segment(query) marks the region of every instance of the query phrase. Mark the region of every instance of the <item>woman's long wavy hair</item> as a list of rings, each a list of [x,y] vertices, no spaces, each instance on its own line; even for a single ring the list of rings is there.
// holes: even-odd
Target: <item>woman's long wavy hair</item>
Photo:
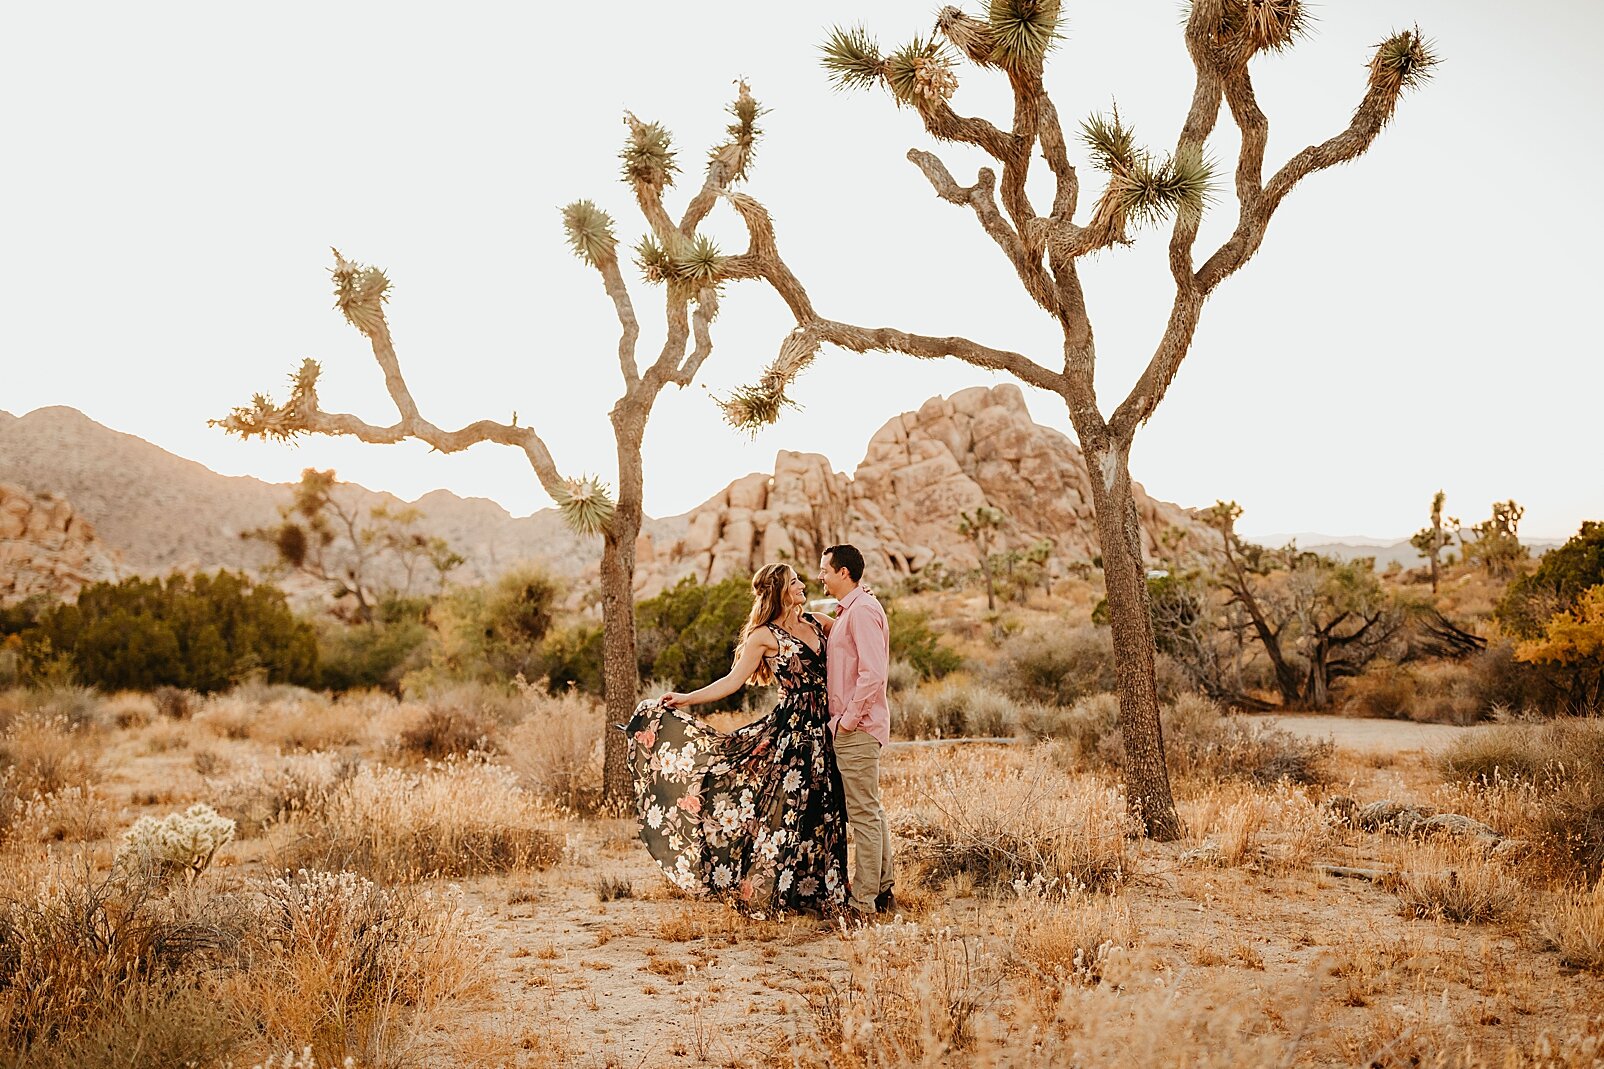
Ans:
[[[752,580],[753,604],[736,646],[735,660],[739,661],[740,651],[751,634],[779,618],[784,611],[785,595],[795,570],[783,563],[768,564],[756,572]],[[766,657],[759,664],[749,681],[763,686],[776,682]]]

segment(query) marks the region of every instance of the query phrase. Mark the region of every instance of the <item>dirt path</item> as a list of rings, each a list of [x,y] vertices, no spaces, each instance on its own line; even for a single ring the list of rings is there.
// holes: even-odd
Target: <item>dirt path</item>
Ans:
[[[1485,729],[1478,726],[1467,727],[1396,720],[1359,718],[1312,714],[1290,714],[1262,717],[1265,721],[1305,738],[1330,739],[1340,748],[1363,753],[1420,751],[1432,755],[1442,752],[1456,740]]]

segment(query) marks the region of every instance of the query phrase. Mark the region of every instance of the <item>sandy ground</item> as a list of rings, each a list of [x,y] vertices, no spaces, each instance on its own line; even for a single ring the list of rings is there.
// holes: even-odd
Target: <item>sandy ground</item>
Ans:
[[[1484,729],[1478,726],[1467,727],[1400,720],[1366,719],[1314,714],[1267,715],[1259,719],[1310,739],[1331,739],[1338,747],[1359,753],[1406,753],[1416,750],[1431,755],[1442,752],[1457,739]]]

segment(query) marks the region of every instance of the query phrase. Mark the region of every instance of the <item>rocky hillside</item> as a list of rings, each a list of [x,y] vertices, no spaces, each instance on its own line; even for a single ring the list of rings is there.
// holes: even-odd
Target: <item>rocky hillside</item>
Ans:
[[[919,410],[894,417],[870,439],[866,456],[851,477],[832,470],[825,456],[785,451],[777,455],[774,473],[757,473],[739,480],[689,514],[685,536],[667,544],[642,539],[640,587],[654,590],[686,574],[708,581],[750,572],[765,562],[789,559],[811,569],[825,546],[846,540],[864,551],[871,575],[886,578],[916,574],[938,560],[950,568],[974,568],[979,560],[973,545],[955,530],[959,513],[985,504],[1001,510],[1010,520],[1001,545],[1023,547],[1045,537],[1055,541],[1057,564],[1093,558],[1098,552],[1089,476],[1080,450],[1069,437],[1033,422],[1017,386],[1006,384],[991,388],[977,387],[927,401]],[[1188,510],[1150,498],[1138,487],[1136,492],[1148,554],[1157,556],[1156,537],[1169,536],[1182,549],[1201,549],[1214,535]]]
[[[116,579],[123,569],[115,552],[98,538],[92,525],[76,512],[65,498],[47,493],[35,495],[16,485],[0,483],[0,604],[38,595],[69,596],[88,583]]]
[[[768,560],[798,560],[810,571],[824,546],[846,540],[864,549],[872,576],[883,579],[916,574],[938,561],[948,568],[973,568],[978,562],[973,546],[955,530],[958,513],[983,504],[1000,509],[1010,519],[1001,546],[1026,546],[1044,537],[1055,541],[1057,565],[1092,559],[1098,552],[1088,476],[1080,450],[1067,436],[1032,422],[1017,386],[970,388],[891,419],[868,441],[867,454],[851,476],[833,470],[822,454],[779,452],[774,471],[740,478],[687,516],[648,521],[638,546],[637,594],[650,595],[688,574],[706,582],[749,573]],[[123,574],[160,574],[220,567],[257,569],[270,562],[266,547],[240,539],[240,532],[274,524],[293,488],[246,477],[225,477],[134,436],[110,430],[71,408],[42,408],[20,418],[0,413],[0,480],[44,505],[66,546],[69,531],[99,531],[95,552],[79,548],[40,567],[104,578],[113,547]],[[457,576],[468,581],[491,579],[520,562],[538,561],[558,574],[583,580],[596,572],[597,548],[569,532],[554,508],[516,519],[494,502],[435,491],[412,504],[422,512],[419,529],[442,536],[469,560]],[[1210,534],[1187,510],[1149,498],[1137,488],[1147,550],[1156,557],[1156,537],[1171,537],[1182,549],[1199,547]],[[406,504],[394,496],[347,484],[347,502],[364,509]]]

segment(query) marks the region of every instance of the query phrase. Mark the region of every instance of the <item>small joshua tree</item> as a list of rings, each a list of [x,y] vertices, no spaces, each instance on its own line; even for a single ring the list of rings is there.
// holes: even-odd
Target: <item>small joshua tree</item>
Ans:
[[[1431,511],[1432,525],[1418,531],[1410,538],[1410,543],[1420,554],[1429,560],[1433,594],[1438,592],[1440,581],[1440,553],[1450,543],[1451,537],[1444,527],[1443,509],[1445,502],[1445,491],[1439,490],[1433,497]],[[1458,527],[1458,520],[1450,517],[1447,522],[1452,527]]]
[[[711,329],[723,282],[763,277],[753,266],[753,253],[726,256],[698,229],[722,197],[738,203],[744,213],[763,210],[751,198],[730,192],[729,184],[746,178],[758,135],[759,105],[743,82],[731,111],[728,138],[708,153],[705,179],[677,222],[670,216],[663,197],[680,169],[666,129],[625,114],[628,135],[621,153],[623,182],[630,187],[649,230],[633,251],[645,281],[663,288],[667,335],[655,360],[642,372],[637,356],[639,326],[624,276],[612,217],[589,200],[574,201],[561,211],[572,253],[598,272],[621,327],[616,353],[625,390],[608,414],[616,444],[619,479],[616,498],[597,478],[563,473],[535,428],[485,419],[450,432],[425,420],[402,373],[384,310],[391,282],[381,270],[348,261],[335,250],[333,274],[338,308],[368,340],[400,419],[390,426],[374,426],[351,414],[323,412],[316,393],[320,365],[308,358],[293,377],[290,398],[279,406],[262,394],[214,424],[235,435],[288,441],[303,434],[351,435],[369,443],[390,444],[412,437],[450,454],[487,441],[522,449],[541,485],[577,532],[601,537],[600,576],[604,634],[604,684],[609,722],[626,721],[639,691],[632,598],[636,540],[642,524],[642,443],[651,408],[666,385],[688,386],[712,350]],[[623,735],[609,731],[606,740],[603,799],[616,805],[628,799],[629,783]]]
[[[980,559],[980,564],[986,585],[988,611],[995,611],[995,587],[992,569],[992,548],[996,537],[1006,523],[1006,516],[999,510],[982,504],[971,512],[966,511],[960,512],[957,531],[974,543]]]
[[[991,0],[983,18],[946,6],[936,17],[935,33],[884,54],[863,29],[837,29],[823,47],[825,65],[841,88],[885,87],[899,107],[909,107],[936,140],[974,146],[993,158],[1002,169],[981,168],[973,185],[961,186],[937,156],[917,148],[908,153],[943,201],[971,209],[1036,304],[1062,328],[1062,353],[1046,362],[965,339],[849,325],[820,316],[776,252],[767,217],[750,207],[744,210],[760,269],[783,294],[799,323],[759,382],[728,399],[727,416],[742,427],[771,421],[784,405],[785,390],[826,342],[855,352],[894,351],[922,358],[955,357],[980,368],[1003,371],[1063,398],[1090,470],[1118,673],[1127,796],[1134,815],[1155,838],[1173,839],[1181,834],[1165,767],[1155,676],[1155,647],[1145,577],[1140,524],[1128,464],[1135,433],[1154,413],[1188,352],[1206,299],[1258,251],[1275,210],[1303,178],[1362,155],[1391,119],[1403,92],[1425,80],[1436,60],[1418,29],[1392,34],[1373,52],[1364,94],[1346,129],[1295,154],[1266,181],[1263,168],[1270,124],[1256,101],[1249,63],[1258,55],[1286,50],[1301,37],[1309,20],[1301,0],[1194,0],[1183,32],[1196,77],[1191,105],[1172,152],[1160,156],[1142,147],[1118,112],[1085,121],[1080,138],[1092,165],[1109,177],[1087,217],[1079,218],[1081,187],[1066,133],[1044,79],[1044,62],[1062,27],[1059,0]],[[1106,417],[1094,389],[1096,350],[1079,268],[1088,255],[1130,242],[1137,229],[1170,221],[1169,260],[1174,286],[1172,307],[1156,349],[1124,400]],[[1234,181],[1239,216],[1231,237],[1198,265],[1194,250],[1215,174],[1204,148],[1225,106],[1241,134]],[[1004,127],[952,109],[959,58],[1008,78],[1014,113]],[[1039,156],[1048,169],[1052,204],[1040,211],[1029,191],[1030,168]]]

